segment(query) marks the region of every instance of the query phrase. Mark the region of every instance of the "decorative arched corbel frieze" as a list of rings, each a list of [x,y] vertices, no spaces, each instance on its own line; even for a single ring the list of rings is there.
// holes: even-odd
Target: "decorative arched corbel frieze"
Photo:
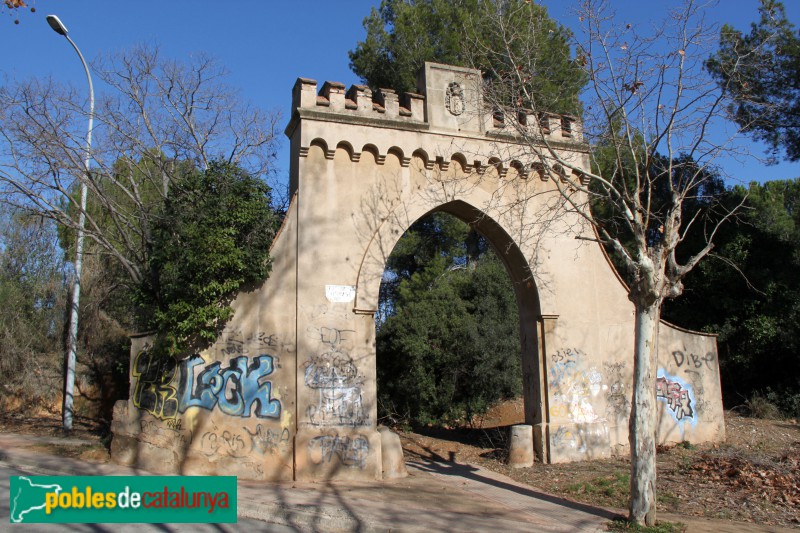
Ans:
[[[367,144],[362,147],[362,152],[369,152],[374,156],[375,160],[378,165],[382,165],[385,163],[386,155],[380,153],[379,149],[373,144]]]
[[[410,163],[411,158],[405,156],[403,150],[396,146],[392,146],[387,152],[387,154],[391,154],[398,158],[400,163],[401,167],[408,167]]]
[[[327,160],[332,160],[335,154],[335,149],[329,149],[327,143],[324,139],[320,138],[315,138],[310,142],[309,146],[300,148],[299,153],[300,157],[307,157],[309,151],[311,146],[316,146],[322,149],[324,156]]]

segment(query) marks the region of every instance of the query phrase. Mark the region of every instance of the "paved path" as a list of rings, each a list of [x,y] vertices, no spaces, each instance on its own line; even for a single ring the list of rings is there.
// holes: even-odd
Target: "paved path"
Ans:
[[[281,522],[300,526],[311,525],[314,531],[403,531],[416,532],[447,531],[460,532],[491,531],[516,532],[545,531],[562,532],[585,531],[603,531],[612,514],[604,510],[580,506],[562,507],[551,498],[539,498],[537,493],[506,479],[498,480],[482,476],[483,470],[473,468],[470,483],[491,482],[482,495],[478,487],[467,487],[456,472],[459,468],[471,469],[463,465],[452,465],[444,471],[437,472],[437,464],[411,463],[408,478],[377,483],[293,483],[290,488],[271,485],[266,491],[263,483],[239,482],[240,508],[240,515],[274,520],[281,515]]]
[[[379,482],[278,483],[245,481],[238,482],[238,515],[248,530],[259,531],[344,532],[402,531],[407,532],[459,532],[494,531],[511,533],[536,531],[553,532],[602,532],[614,513],[608,510],[572,502],[515,482],[507,477],[476,466],[446,462],[413,461],[408,463],[409,477]],[[59,457],[27,450],[31,443],[43,442],[43,438],[0,433],[0,467],[33,474],[52,475],[151,475],[147,472],[112,464],[100,464]],[[708,532],[743,533],[747,531],[783,532],[793,530],[722,521],[706,521],[659,515],[665,519],[687,523],[691,532]],[[177,526],[159,526],[160,531],[178,531]],[[7,523],[6,515],[0,514],[0,522]],[[7,513],[6,500],[0,499]]]

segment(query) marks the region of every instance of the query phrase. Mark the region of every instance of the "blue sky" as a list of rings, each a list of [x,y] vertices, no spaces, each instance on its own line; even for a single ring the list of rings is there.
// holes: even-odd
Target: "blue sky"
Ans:
[[[86,86],[82,69],[71,47],[46,24],[45,15],[52,13],[59,16],[86,57],[90,59],[102,53],[123,49],[142,42],[157,43],[166,56],[180,59],[198,51],[208,52],[218,58],[231,72],[230,83],[240,89],[244,97],[266,109],[280,109],[288,122],[292,86],[297,77],[339,81],[349,85],[359,81],[349,69],[348,51],[365,35],[361,21],[380,0],[302,1],[246,0],[227,2],[204,0],[131,1],[115,0],[27,0],[36,10],[35,14],[24,11],[17,14],[21,24],[15,25],[12,16],[0,17],[0,75],[4,77],[52,76],[72,83],[79,88]],[[716,23],[728,22],[743,30],[757,17],[758,0],[725,0],[708,9],[708,21]],[[612,0],[622,23],[647,24],[656,22],[663,16],[665,4],[679,4],[668,0]],[[754,161],[746,164],[730,161],[725,164],[727,171],[743,181],[777,179],[800,177],[800,163],[764,167]],[[543,0],[552,17],[568,27],[577,22],[570,12],[571,2]],[[786,0],[788,18],[800,26],[800,0]],[[284,174],[288,168],[288,142],[284,139],[278,165]],[[764,147],[755,146],[753,152],[762,156]]]

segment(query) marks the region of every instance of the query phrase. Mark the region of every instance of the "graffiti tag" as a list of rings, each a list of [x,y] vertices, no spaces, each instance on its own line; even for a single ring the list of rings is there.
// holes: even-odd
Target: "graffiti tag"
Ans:
[[[362,380],[359,376],[356,366],[348,355],[340,352],[329,352],[319,356],[315,356],[306,364],[304,380],[308,387],[318,391],[318,403],[309,407],[307,412],[310,422],[315,425],[361,425],[365,423],[364,417],[362,395]]]
[[[624,418],[628,414],[630,407],[626,393],[627,389],[626,382],[626,365],[623,361],[619,363],[603,363],[604,368],[608,382],[610,383],[606,397],[606,413],[609,418],[616,419]]]
[[[316,464],[323,462],[329,462],[336,455],[344,466],[353,467],[364,468],[369,451],[369,442],[367,438],[359,435],[354,437],[344,437],[337,435],[326,435],[313,438],[309,442],[309,451],[312,461]]]
[[[281,410],[280,400],[272,398],[272,383],[263,379],[273,373],[273,358],[267,354],[254,357],[248,366],[248,356],[241,356],[231,359],[227,368],[222,368],[221,362],[214,362],[205,366],[195,378],[195,369],[205,362],[198,354],[182,362],[180,370],[180,392],[179,411],[184,412],[190,407],[200,407],[211,411],[216,405],[224,413],[231,416],[249,417],[253,411],[258,418],[279,418]]]
[[[136,356],[132,372],[135,382],[132,401],[137,408],[147,411],[157,418],[174,418],[178,409],[178,399],[176,389],[170,384],[175,374],[176,362],[174,358],[156,357],[152,350],[146,348]]]
[[[221,433],[211,431],[204,433],[201,439],[201,450],[208,456],[221,454],[236,457],[246,456],[245,443],[241,435],[225,430]]]
[[[656,393],[658,398],[664,400],[678,421],[684,418],[692,418],[694,414],[692,406],[692,399],[688,385],[683,384],[673,378],[672,379],[662,376],[658,376],[656,383]]]
[[[284,428],[282,431],[269,429],[264,430],[261,424],[257,424],[255,432],[251,432],[248,428],[244,428],[251,437],[251,451],[255,451],[262,454],[269,453],[275,453],[279,447],[284,447],[288,444],[290,437],[288,428]]]
[[[549,370],[549,385],[552,392],[552,397],[550,411],[551,416],[562,416],[567,415],[571,421],[578,423],[590,423],[600,420],[593,407],[593,400],[605,387],[602,382],[602,374],[594,367],[582,371],[578,369],[577,359],[585,354],[577,349],[562,349],[551,355],[553,363]]]
[[[309,388],[317,391],[318,400],[316,405],[310,405],[305,412],[312,425],[321,426],[341,425],[358,426],[368,424],[363,407],[362,388],[364,379],[359,374],[357,366],[343,345],[352,343],[351,336],[355,331],[333,328],[321,327],[319,328],[309,328],[309,334],[325,346],[326,351],[320,355],[312,355],[305,364],[304,381]]]
[[[167,419],[165,424],[161,425],[155,421],[145,420],[141,420],[140,425],[142,431],[146,436],[145,440],[158,445],[167,447],[178,446],[182,448],[192,441],[192,431],[183,431],[180,424],[170,424],[177,419]]]
[[[676,366],[696,369],[700,369],[704,366],[713,371],[716,359],[713,352],[706,353],[705,356],[701,356],[691,353],[685,354],[683,351],[677,350],[672,352],[672,355],[675,362]]]

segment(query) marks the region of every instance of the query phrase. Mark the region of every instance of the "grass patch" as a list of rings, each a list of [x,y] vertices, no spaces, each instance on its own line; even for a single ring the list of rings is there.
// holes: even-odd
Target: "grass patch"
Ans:
[[[610,475],[596,478],[591,480],[576,483],[566,486],[566,492],[573,494],[591,494],[605,497],[612,505],[624,507],[627,503],[629,496],[629,492],[630,478],[628,473],[616,472]]]
[[[657,501],[663,504],[667,509],[672,510],[677,509],[680,505],[681,499],[671,493],[667,492],[663,492],[659,491],[657,494]]]
[[[682,533],[686,531],[685,524],[678,522],[657,521],[655,526],[646,526],[632,523],[624,518],[617,518],[608,524],[608,531],[619,532],[654,533]]]
[[[735,519],[733,514],[727,509],[721,509],[716,512],[715,518],[727,520],[733,520]]]

